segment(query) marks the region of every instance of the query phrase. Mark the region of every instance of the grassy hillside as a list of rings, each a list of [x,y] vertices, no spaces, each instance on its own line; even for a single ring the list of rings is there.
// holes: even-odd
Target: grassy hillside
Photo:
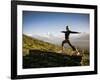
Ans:
[[[37,50],[40,52],[44,51],[43,52],[42,54],[48,53],[48,56],[50,52],[53,53],[54,53],[54,56],[56,52],[57,54],[60,50],[61,52],[61,46],[56,45],[46,42],[45,42],[41,40],[39,40],[35,38],[28,36],[24,34],[23,35],[23,53],[24,59],[25,63],[24,61],[25,64],[23,65],[27,64],[25,65],[30,65],[25,61],[27,61],[31,59],[29,58],[30,52],[30,50],[34,50],[32,51]],[[86,50],[78,48],[79,52],[81,52],[82,56],[81,65],[89,65],[89,50]],[[72,49],[70,48],[66,48],[65,51],[66,55],[72,55]],[[54,58],[55,60],[56,56],[58,56],[58,57],[62,55],[62,52],[61,55],[57,55],[52,58]],[[38,60],[42,61],[40,59],[40,55],[37,56],[39,56]],[[48,60],[50,56],[49,56],[47,58]],[[59,62],[61,59],[58,59]],[[32,53],[36,54],[33,52],[32,52]],[[35,60],[33,59],[32,59],[33,61]],[[28,60],[27,59],[28,57]]]
[[[41,40],[36,39],[25,35],[23,33],[23,51],[24,55],[30,52],[27,50],[34,49],[35,49],[43,51],[56,52],[62,49],[61,48],[61,47],[47,42],[45,42]]]

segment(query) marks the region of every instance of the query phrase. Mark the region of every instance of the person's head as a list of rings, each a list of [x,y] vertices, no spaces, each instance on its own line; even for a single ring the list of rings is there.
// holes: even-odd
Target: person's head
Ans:
[[[66,30],[69,30],[69,28],[70,27],[66,26]]]

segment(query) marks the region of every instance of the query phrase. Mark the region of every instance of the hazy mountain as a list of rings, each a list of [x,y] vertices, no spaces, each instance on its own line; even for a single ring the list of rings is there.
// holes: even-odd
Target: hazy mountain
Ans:
[[[57,45],[61,44],[61,43],[63,39],[58,36],[55,36],[51,34],[47,34],[43,35],[43,34],[38,35],[34,34],[30,37],[38,38],[36,39],[42,40],[46,42],[49,42]]]
[[[85,48],[89,48],[89,35],[90,37],[89,33],[82,33],[80,34],[76,34],[70,35],[70,40],[73,45],[78,47]],[[64,35],[61,36],[61,35],[56,36],[52,34],[48,33],[50,34],[41,35],[43,34],[39,35],[37,35],[35,34],[30,36],[36,38],[40,40],[44,40],[43,41],[52,43],[57,45],[61,45],[61,44],[64,39]],[[68,47],[69,47],[67,44],[65,45]]]
[[[72,39],[71,40],[72,43],[76,46],[83,48],[89,48],[90,43],[89,39],[90,35],[87,33],[83,33],[79,35]]]

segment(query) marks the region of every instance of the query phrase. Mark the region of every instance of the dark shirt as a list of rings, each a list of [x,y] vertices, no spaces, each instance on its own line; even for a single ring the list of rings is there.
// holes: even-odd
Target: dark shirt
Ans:
[[[62,33],[65,33],[65,39],[69,39],[70,32],[71,33],[75,34],[76,33],[80,33],[78,32],[73,31],[67,30],[69,31],[62,31]]]

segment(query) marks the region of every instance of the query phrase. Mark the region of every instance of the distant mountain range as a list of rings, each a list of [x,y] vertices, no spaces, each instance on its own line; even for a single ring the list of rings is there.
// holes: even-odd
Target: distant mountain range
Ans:
[[[89,42],[90,44],[89,39],[90,36],[89,33],[83,33],[79,34],[76,34],[70,35],[70,40],[73,45],[78,47],[85,48],[89,48]],[[55,36],[52,34],[51,34],[41,35],[43,34],[39,35],[34,34],[32,35],[31,36],[31,37],[36,38],[43,41],[51,43],[58,45],[62,45],[61,44],[64,39],[64,34],[63,36],[59,35],[60,36]],[[64,46],[68,47],[70,46],[66,45]],[[29,36],[30,36],[30,35],[29,34]]]

